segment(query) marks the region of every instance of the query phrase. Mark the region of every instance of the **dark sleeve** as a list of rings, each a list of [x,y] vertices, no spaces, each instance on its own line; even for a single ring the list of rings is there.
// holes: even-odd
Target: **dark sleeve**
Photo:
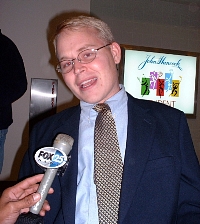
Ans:
[[[177,223],[180,224],[200,224],[200,171],[199,162],[196,155],[193,145],[188,125],[184,115],[182,115],[180,123],[180,141],[181,155],[182,169],[180,182],[179,203],[178,218]]]
[[[1,107],[11,104],[18,99],[26,92],[27,88],[27,81],[25,69],[23,60],[18,49],[14,43],[9,39],[7,37],[3,36],[0,40],[1,44],[0,49],[1,52],[0,55],[0,103]]]

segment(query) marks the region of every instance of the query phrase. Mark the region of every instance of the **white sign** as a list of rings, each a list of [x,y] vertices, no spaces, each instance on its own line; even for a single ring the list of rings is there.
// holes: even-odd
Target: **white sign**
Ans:
[[[124,84],[126,91],[132,95],[137,98],[155,101],[181,110],[187,114],[194,114],[195,110],[195,97],[196,75],[197,62],[198,58],[197,55],[193,56],[189,56],[180,54],[172,54],[159,52],[149,51],[144,51],[132,49],[126,49],[125,47],[124,53],[123,76]]]

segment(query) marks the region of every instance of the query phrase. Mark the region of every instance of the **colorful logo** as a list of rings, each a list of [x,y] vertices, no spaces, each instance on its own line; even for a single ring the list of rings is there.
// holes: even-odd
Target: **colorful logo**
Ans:
[[[180,79],[173,79],[173,70],[170,70],[169,73],[167,73],[163,74],[162,72],[158,72],[154,71],[150,72],[149,76],[147,77],[143,74],[142,78],[137,77],[141,85],[141,96],[148,95],[152,92],[150,91],[154,91],[156,96],[158,96],[161,98],[162,96],[179,97],[180,91],[180,84],[182,80],[182,78],[183,77],[179,76]]]
[[[57,168],[61,167],[67,162],[67,158],[66,154],[62,151],[56,148],[52,147],[45,147],[38,150],[35,155],[35,159],[38,165],[44,168]]]

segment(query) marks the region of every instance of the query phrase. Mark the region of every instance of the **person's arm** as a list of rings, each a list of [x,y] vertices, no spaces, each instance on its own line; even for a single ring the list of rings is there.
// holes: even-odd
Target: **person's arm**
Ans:
[[[30,207],[34,205],[36,202],[40,200],[40,194],[36,193],[37,190],[39,185],[38,182],[40,182],[42,179],[44,175],[43,174],[39,174],[32,177],[26,179],[11,187],[4,190],[0,199],[0,223],[3,224],[11,224],[15,223],[19,215],[24,212],[28,212]],[[46,201],[43,206],[42,210],[40,211],[40,215],[43,216],[45,215],[45,212],[50,210],[50,207],[47,201]],[[49,193],[53,193],[53,189],[51,188],[49,192]]]
[[[1,107],[6,107],[10,105],[21,97],[23,96],[27,89],[27,81],[26,72],[24,64],[23,59],[16,45],[12,40],[7,37],[3,35],[2,35],[1,39],[0,52],[1,59],[0,64],[1,71],[0,76],[0,103]]]
[[[180,180],[179,201],[179,207],[178,211],[177,224],[200,224],[200,169],[199,162],[196,155],[193,145],[192,140],[187,122],[184,115],[182,114],[180,122],[180,128],[179,126],[180,133],[180,137],[181,159],[182,167]]]

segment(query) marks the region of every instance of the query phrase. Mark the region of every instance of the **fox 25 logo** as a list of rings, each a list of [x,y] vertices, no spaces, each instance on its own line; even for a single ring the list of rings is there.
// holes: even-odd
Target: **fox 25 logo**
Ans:
[[[39,166],[42,166],[44,168],[57,168],[61,167],[67,162],[67,158],[66,154],[62,151],[56,148],[52,147],[45,147],[38,150],[35,155],[35,160]]]

